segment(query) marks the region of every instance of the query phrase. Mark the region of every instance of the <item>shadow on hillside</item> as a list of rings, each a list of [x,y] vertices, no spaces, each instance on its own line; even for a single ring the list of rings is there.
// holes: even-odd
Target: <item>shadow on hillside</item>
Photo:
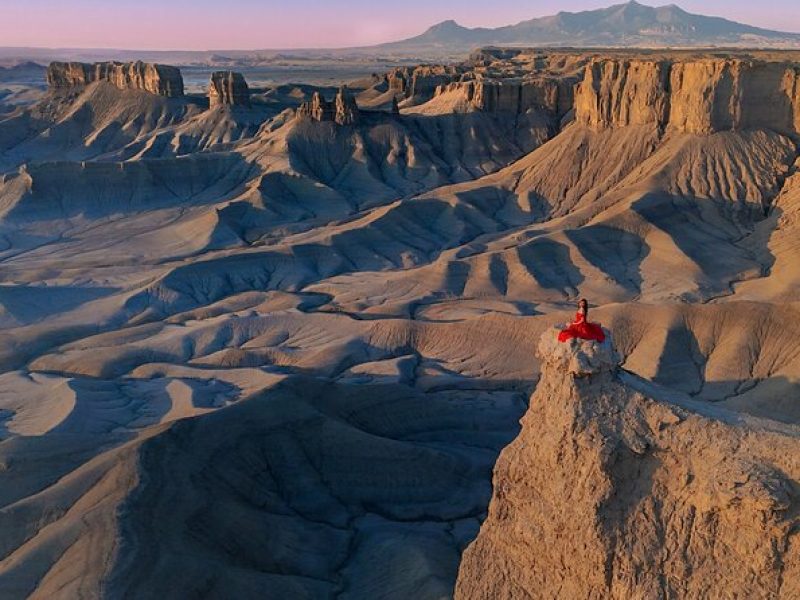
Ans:
[[[584,276],[571,260],[569,249],[566,245],[556,241],[543,237],[537,238],[518,247],[517,251],[520,261],[529,273],[542,288],[557,290],[567,297],[574,297],[580,285],[584,280]]]
[[[617,284],[628,291],[636,294],[640,293],[643,280],[641,273],[641,264],[650,253],[650,248],[639,236],[619,228],[606,225],[588,225],[581,228],[565,230],[565,235],[576,247],[583,257]]]
[[[768,247],[769,236],[760,237],[758,246],[747,248],[739,243],[753,233],[757,224],[767,219],[776,224],[781,211],[775,207],[765,218],[764,209],[760,204],[718,199],[689,198],[665,194],[647,194],[632,205],[632,209],[648,222],[668,235],[680,250],[697,265],[705,277],[707,284],[723,289],[749,271],[755,270],[766,274],[774,263],[775,259]]]
[[[692,330],[684,322],[670,326],[664,346],[660,354],[656,373],[651,381],[665,388],[679,391],[699,402],[723,406],[733,411],[787,423],[800,423],[800,382],[781,375],[764,378],[744,378],[740,380],[708,380],[706,371],[707,361]]]
[[[42,221],[77,218],[96,219],[121,216],[153,210],[218,203],[242,185],[252,175],[252,166],[239,153],[226,152],[222,153],[201,153],[177,158],[149,159],[124,163],[63,161],[32,164],[25,170],[31,181],[27,189],[17,197],[9,197],[10,207],[2,220],[26,224]]]
[[[0,285],[0,308],[8,313],[19,323],[24,325],[38,322],[43,319],[54,315],[72,310],[84,304],[109,295],[115,292],[118,288],[102,287],[56,286],[8,285]]]

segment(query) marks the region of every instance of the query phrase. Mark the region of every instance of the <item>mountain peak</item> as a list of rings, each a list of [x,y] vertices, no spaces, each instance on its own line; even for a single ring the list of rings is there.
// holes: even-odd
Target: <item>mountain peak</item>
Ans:
[[[612,7],[611,10],[616,9],[622,13],[645,14],[657,10],[653,7],[639,3],[635,0],[630,0],[629,2]]]
[[[444,33],[454,31],[462,31],[467,29],[462,26],[452,19],[443,21],[432,26],[425,33]]]

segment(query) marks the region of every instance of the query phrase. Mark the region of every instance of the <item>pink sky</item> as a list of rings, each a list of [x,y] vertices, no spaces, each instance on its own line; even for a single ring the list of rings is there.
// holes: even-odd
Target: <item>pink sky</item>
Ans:
[[[570,12],[609,6],[614,0],[500,0],[494,3],[483,0],[406,0],[400,1],[350,0],[346,2],[311,0],[290,3],[284,0],[85,0],[3,0],[0,12],[0,46],[92,47],[144,49],[242,49],[356,46],[396,40],[418,34],[434,23],[453,18],[463,25],[496,27],[565,10]],[[690,12],[720,16],[754,25],[788,31],[800,31],[800,12],[796,0],[772,0],[768,3],[755,3],[750,0],[685,0],[677,3]]]

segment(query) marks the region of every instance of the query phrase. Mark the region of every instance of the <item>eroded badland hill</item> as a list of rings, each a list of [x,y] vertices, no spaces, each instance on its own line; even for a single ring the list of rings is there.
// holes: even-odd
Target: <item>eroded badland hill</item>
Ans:
[[[775,51],[600,51],[485,48],[462,64],[403,67],[331,90],[302,84],[252,89],[239,72],[213,73],[207,98],[186,92],[179,69],[146,63],[53,63],[48,71],[49,90],[41,99],[0,112],[0,597],[443,598],[632,597],[797,598],[800,404],[800,242],[800,55]],[[573,315],[576,299],[586,296],[614,342],[598,356],[563,355],[583,349],[539,343]]]

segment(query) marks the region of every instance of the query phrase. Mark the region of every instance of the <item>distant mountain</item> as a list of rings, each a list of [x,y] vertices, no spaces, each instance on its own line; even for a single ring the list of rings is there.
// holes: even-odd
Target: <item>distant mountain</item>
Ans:
[[[673,4],[657,7],[645,6],[633,0],[627,3],[611,6],[607,8],[576,13],[562,12],[555,15],[527,20],[514,25],[496,28],[466,28],[451,20],[436,24],[420,35],[406,40],[381,45],[377,47],[384,51],[431,51],[437,48],[451,52],[486,45],[615,46],[669,46],[674,47],[693,46],[800,47],[800,34],[772,31],[739,23],[722,18],[692,14]]]
[[[0,82],[6,83],[13,82],[11,83],[34,81],[43,81],[46,67],[31,61],[24,61],[8,66],[4,66],[0,63]]]
[[[564,12],[497,28],[467,28],[450,19],[433,26],[420,35],[405,40],[363,47],[235,50],[218,48],[204,51],[119,49],[109,48],[40,48],[0,47],[0,67],[26,60],[44,64],[52,60],[89,62],[111,60],[125,61],[142,60],[174,65],[248,68],[269,67],[278,64],[316,60],[342,60],[401,63],[433,60],[454,61],[463,59],[471,50],[483,46],[660,47],[703,47],[800,48],[800,34],[767,30],[721,18],[692,14],[673,4],[657,7],[647,6],[634,1],[601,9],[574,13]],[[14,80],[20,74],[8,72],[5,76]]]

